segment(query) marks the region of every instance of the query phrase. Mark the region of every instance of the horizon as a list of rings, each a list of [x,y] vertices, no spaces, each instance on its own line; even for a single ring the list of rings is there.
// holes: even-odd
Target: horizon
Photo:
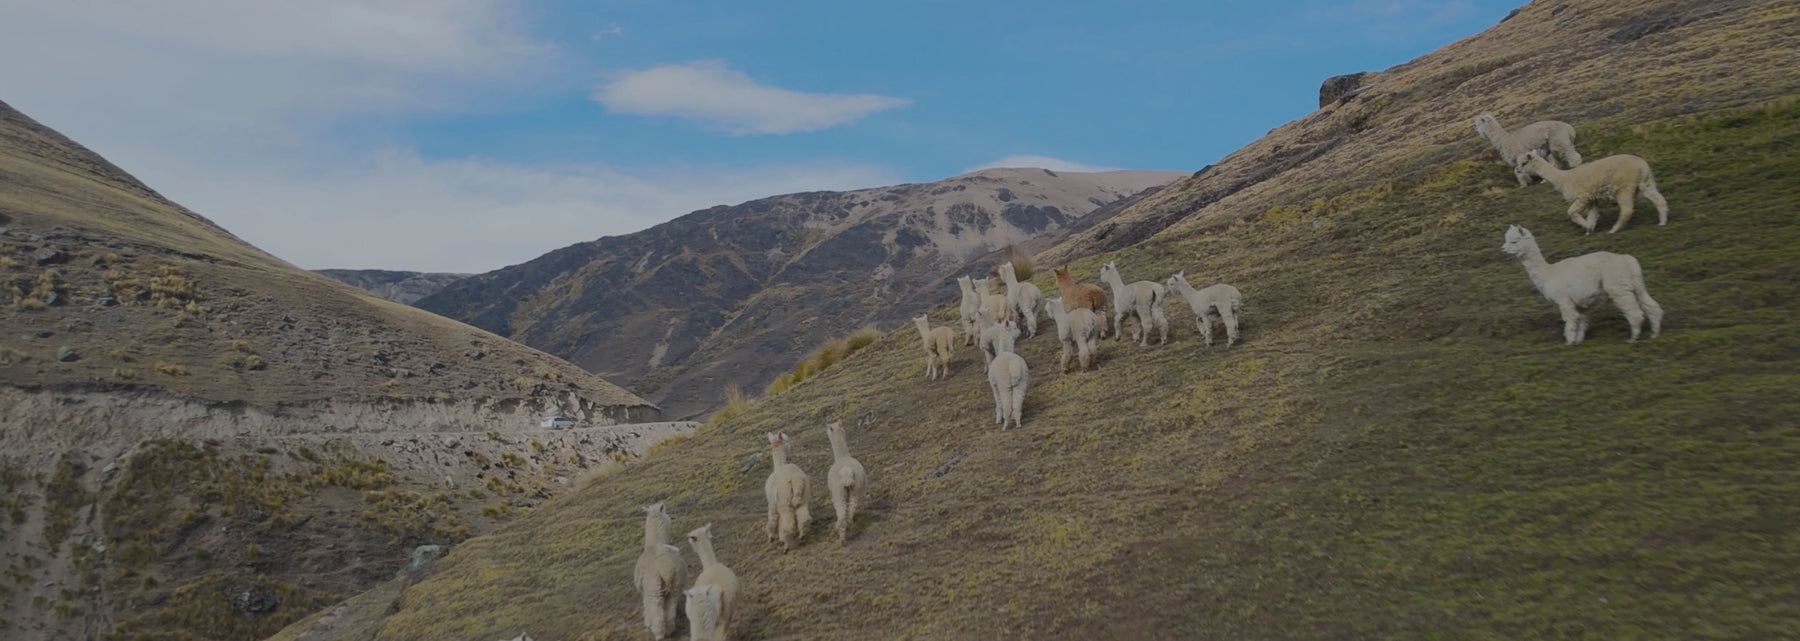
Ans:
[[[1189,173],[1316,109],[1317,86],[1329,76],[1387,69],[1496,24],[1516,2],[1388,0],[1090,8],[1014,4],[857,7],[815,2],[752,7],[713,2],[675,8],[636,2],[597,6],[563,0],[338,0],[313,6],[180,0],[150,9],[124,2],[21,7],[0,33],[0,78],[9,104],[99,153],[169,198],[216,222],[247,242],[302,268],[480,273],[524,262],[573,243],[633,233],[701,209],[801,191],[842,191],[939,180],[1001,165],[1077,172],[1127,169]]]

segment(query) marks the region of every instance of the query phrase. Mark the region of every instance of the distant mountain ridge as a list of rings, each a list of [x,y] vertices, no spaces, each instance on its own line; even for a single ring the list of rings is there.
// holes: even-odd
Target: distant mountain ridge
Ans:
[[[728,382],[755,390],[819,343],[868,323],[893,324],[955,294],[951,278],[972,259],[1061,230],[1095,209],[1187,175],[1183,172],[1128,171],[1069,173],[1038,169],[986,169],[939,181],[843,192],[813,192],[783,195],[697,211],[645,231],[568,246],[522,264],[462,279],[417,302],[418,306],[554,353],[624,385],[667,408],[671,417],[690,416],[710,408]]]
[[[315,272],[364,290],[391,301],[410,305],[454,282],[469,275],[460,273],[442,273],[369,269],[320,269]]]

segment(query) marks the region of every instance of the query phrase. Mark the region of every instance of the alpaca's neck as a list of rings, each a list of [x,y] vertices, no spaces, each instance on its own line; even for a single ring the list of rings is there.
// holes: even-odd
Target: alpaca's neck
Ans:
[[[714,567],[718,564],[710,537],[700,537],[692,542],[692,546],[701,561],[703,568],[710,568]]]
[[[786,448],[780,445],[774,445],[772,448],[773,452],[772,456],[773,466],[778,469],[787,463],[787,457]]]
[[[1125,288],[1122,278],[1116,270],[1110,270],[1102,274],[1102,279],[1110,285],[1116,294]]]
[[[667,544],[669,539],[668,529],[659,518],[653,518],[646,521],[645,528],[645,548],[649,550]]]
[[[1540,177],[1556,186],[1561,190],[1564,186],[1568,171],[1559,168],[1547,160],[1538,158],[1534,158],[1528,162],[1531,171]]]
[[[851,458],[847,445],[843,437],[839,435],[834,435],[829,439],[834,457],[835,459],[844,459]]]
[[[1550,274],[1550,266],[1535,243],[1528,243],[1523,246],[1519,258],[1522,265],[1527,272],[1535,287],[1542,293],[1547,294],[1545,287]]]
[[[922,340],[929,344],[930,339],[929,336],[929,323],[919,322],[915,323],[921,336]]]
[[[1174,289],[1185,297],[1189,297],[1196,293],[1196,289],[1191,286],[1187,281],[1180,279],[1172,280]]]

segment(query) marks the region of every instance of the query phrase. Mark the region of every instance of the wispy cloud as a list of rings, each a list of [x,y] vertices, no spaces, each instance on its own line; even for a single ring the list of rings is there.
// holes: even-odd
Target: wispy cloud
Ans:
[[[871,94],[807,93],[758,84],[746,74],[729,68],[723,61],[712,60],[664,66],[628,73],[598,88],[591,96],[611,113],[677,117],[701,121],[735,135],[758,134],[785,134],[815,131],[852,122],[872,113],[908,105],[907,99]]]
[[[970,168],[966,172],[994,168],[1041,168],[1056,171],[1080,173],[1114,171],[1122,168],[1091,165],[1044,156],[1015,154],[1003,157],[994,161]]]

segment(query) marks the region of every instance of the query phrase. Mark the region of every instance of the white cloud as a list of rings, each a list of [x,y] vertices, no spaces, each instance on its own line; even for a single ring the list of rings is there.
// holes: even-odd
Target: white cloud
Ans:
[[[523,261],[570,243],[636,230],[701,207],[792,191],[865,187],[899,180],[880,167],[822,163],[750,170],[727,167],[616,168],[601,164],[533,165],[476,158],[444,160],[421,157],[405,143],[382,138],[379,125],[425,114],[479,111],[538,92],[580,88],[558,46],[533,38],[522,15],[523,0],[88,0],[49,3],[0,0],[0,99],[107,157],[166,196],[221,224],[241,238],[299,266],[481,271]]]
[[[1037,155],[1026,155],[1014,154],[971,168],[965,171],[974,171],[993,168],[1041,168],[1056,171],[1078,173],[1116,171],[1122,168],[1092,165]]]
[[[809,132],[849,123],[869,114],[910,104],[910,100],[873,94],[837,94],[807,93],[760,85],[744,73],[728,68],[722,60],[660,66],[626,74],[593,91],[592,98],[606,107],[608,113],[673,116],[701,121],[724,129],[735,135]]]

